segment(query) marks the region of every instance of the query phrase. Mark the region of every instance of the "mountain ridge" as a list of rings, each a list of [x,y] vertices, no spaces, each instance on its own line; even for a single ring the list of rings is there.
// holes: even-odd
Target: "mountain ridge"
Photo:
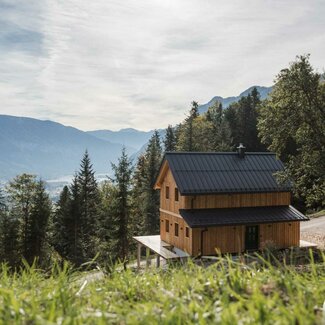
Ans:
[[[206,112],[210,106],[211,106],[217,101],[221,103],[224,109],[225,108],[226,108],[231,104],[238,101],[239,100],[243,97],[248,95],[254,88],[256,88],[260,94],[261,100],[266,99],[273,88],[273,86],[269,87],[261,86],[256,86],[256,85],[248,88],[242,92],[237,96],[225,97],[226,98],[219,96],[214,96],[210,101],[205,104],[199,105],[199,113],[201,114]]]

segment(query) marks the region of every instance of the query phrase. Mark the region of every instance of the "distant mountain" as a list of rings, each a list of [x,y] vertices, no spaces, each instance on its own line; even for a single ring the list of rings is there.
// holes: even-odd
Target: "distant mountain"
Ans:
[[[80,161],[86,149],[88,150],[94,166],[96,173],[109,173],[111,170],[111,161],[115,162],[119,156],[123,145],[118,143],[113,143],[98,138],[80,130],[50,121],[43,121],[31,118],[9,116],[7,115],[0,115],[0,178],[7,179],[24,172],[36,174],[46,179],[59,177],[65,175],[71,175],[78,169]],[[137,150],[128,149],[132,153]]]
[[[154,131],[141,131],[131,128],[125,128],[127,129],[122,129],[118,131],[105,130],[101,130],[89,131],[87,133],[98,138],[112,143],[116,143],[124,145],[134,149],[134,151],[140,150],[141,147],[149,140],[152,135]]]
[[[267,98],[273,87],[267,87],[257,86],[253,86],[243,91],[239,96],[227,97],[225,98],[218,96],[213,97],[208,103],[201,105],[199,105],[199,112],[202,113],[206,112],[210,106],[211,106],[217,101],[221,102],[224,109],[225,108],[226,108],[231,104],[238,101],[241,98],[248,95],[253,89],[255,87],[256,87],[258,91],[260,94],[261,99],[263,99]]]

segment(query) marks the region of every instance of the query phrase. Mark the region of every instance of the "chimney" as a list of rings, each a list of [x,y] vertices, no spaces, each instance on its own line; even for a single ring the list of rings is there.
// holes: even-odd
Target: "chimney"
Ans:
[[[238,152],[239,159],[240,157],[241,159],[245,157],[245,150],[246,148],[241,142],[237,148]]]

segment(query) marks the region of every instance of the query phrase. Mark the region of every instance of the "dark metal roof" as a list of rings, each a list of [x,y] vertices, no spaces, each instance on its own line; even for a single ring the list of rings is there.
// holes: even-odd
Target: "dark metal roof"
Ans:
[[[291,191],[291,183],[279,184],[276,179],[274,173],[285,170],[282,162],[276,158],[275,154],[271,153],[246,153],[244,158],[240,158],[237,152],[217,153],[179,152],[167,152],[165,156],[175,180],[179,190],[182,195],[195,195],[206,194],[229,193],[254,192],[272,192]]]
[[[291,206],[274,206],[272,207],[259,207],[237,208],[209,209],[180,209],[180,214],[191,228],[202,227],[223,226],[236,225],[270,223],[281,222],[300,221],[306,221],[310,219]]]

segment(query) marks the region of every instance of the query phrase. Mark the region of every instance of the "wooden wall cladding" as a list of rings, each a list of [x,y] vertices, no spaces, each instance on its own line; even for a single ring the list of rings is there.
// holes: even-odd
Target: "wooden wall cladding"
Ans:
[[[160,235],[162,240],[188,253],[188,254],[192,254],[192,230],[186,223],[183,218],[175,216],[162,212],[160,212]],[[175,235],[175,226],[176,222],[178,225],[178,236]],[[186,237],[186,227],[189,227],[189,237]],[[169,232],[166,232],[166,223],[169,223]]]
[[[233,226],[215,227],[207,228],[208,230],[203,233],[203,255],[216,255],[216,249],[223,253],[240,253],[245,251],[245,225],[241,225],[239,226]],[[300,238],[300,223],[296,221],[294,222],[266,224],[259,224],[259,248],[262,249],[266,247],[266,245],[274,245],[278,248],[287,248],[297,246],[299,246]],[[201,233],[204,228],[196,228],[192,230],[192,236],[193,240],[192,247],[192,255],[199,255],[201,250]]]
[[[290,205],[291,197],[291,192],[270,192],[268,193],[245,193],[237,194],[215,195],[205,195],[193,197],[194,196],[185,196],[185,204],[184,209],[212,208],[226,208],[247,207],[270,206],[275,206]]]

